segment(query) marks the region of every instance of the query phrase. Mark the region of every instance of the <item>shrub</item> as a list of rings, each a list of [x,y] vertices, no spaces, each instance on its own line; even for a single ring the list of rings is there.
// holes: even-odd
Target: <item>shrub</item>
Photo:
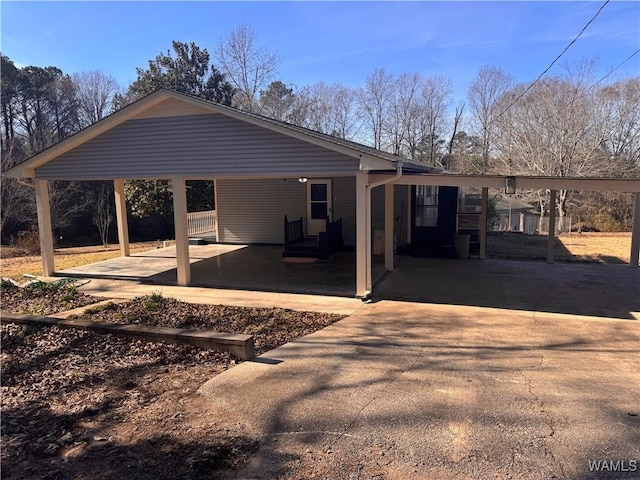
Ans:
[[[13,242],[15,247],[19,249],[23,250],[27,253],[34,254],[40,254],[40,243],[38,230],[33,230],[28,230],[22,231],[18,233],[17,237],[15,237]]]

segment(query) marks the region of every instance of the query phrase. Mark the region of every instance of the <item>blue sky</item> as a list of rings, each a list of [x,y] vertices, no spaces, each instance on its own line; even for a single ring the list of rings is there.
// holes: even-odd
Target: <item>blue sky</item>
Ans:
[[[382,67],[395,74],[414,72],[445,75],[453,80],[457,98],[463,98],[469,83],[483,64],[498,65],[521,81],[534,80],[574,37],[604,2],[242,2],[1,2],[1,51],[19,65],[57,66],[67,73],[98,69],[114,76],[124,86],[136,78],[135,67],[143,67],[160,52],[170,49],[172,40],[191,41],[212,52],[218,40],[240,23],[246,23],[255,30],[260,44],[279,52],[280,59],[279,78],[288,83],[300,86],[320,81],[354,86],[361,85],[374,69]],[[562,59],[575,61],[585,58],[598,58],[599,74],[604,75],[640,47],[640,1],[611,1]],[[615,74],[640,75],[640,57],[639,53]],[[561,72],[561,61],[549,74]]]

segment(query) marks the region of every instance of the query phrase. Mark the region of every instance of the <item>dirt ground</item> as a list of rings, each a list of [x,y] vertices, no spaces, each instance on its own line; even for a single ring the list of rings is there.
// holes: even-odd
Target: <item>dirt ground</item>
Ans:
[[[254,435],[250,427],[229,417],[217,418],[210,413],[195,392],[206,380],[235,365],[236,360],[224,353],[190,347],[157,343],[54,327],[37,327],[3,323],[1,360],[2,400],[1,424],[2,444],[2,478],[91,479],[135,478],[143,479],[206,478],[225,478],[250,458],[262,440]],[[208,329],[253,334],[258,354],[319,329],[341,318],[335,315],[299,312],[280,309],[259,309],[187,304],[159,296],[151,296],[91,310],[87,317],[96,320]],[[18,290],[4,287],[2,291],[3,308],[25,312],[49,313],[60,309],[59,292],[46,292],[38,302]],[[67,291],[64,295],[77,298],[73,305],[85,304],[96,299]]]

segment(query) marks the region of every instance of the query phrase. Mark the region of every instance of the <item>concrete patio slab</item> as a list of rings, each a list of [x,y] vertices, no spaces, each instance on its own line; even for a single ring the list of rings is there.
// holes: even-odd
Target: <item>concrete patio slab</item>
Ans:
[[[199,390],[217,416],[227,413],[252,425],[264,441],[253,466],[228,478],[274,478],[286,474],[287,465],[300,464],[313,458],[332,456],[327,464],[355,457],[361,464],[378,465],[391,478],[451,479],[530,478],[586,479],[593,478],[628,478],[618,472],[609,477],[589,471],[589,460],[636,460],[640,458],[640,377],[640,333],[637,321],[602,319],[487,308],[382,301],[364,306],[353,315],[329,327],[242,364],[210,380]]]
[[[157,293],[186,302],[204,304],[264,308],[271,308],[276,307],[302,311],[309,311],[331,313],[342,315],[349,315],[362,306],[362,302],[358,299],[353,298],[271,292],[266,292],[196,287],[185,287],[166,285],[154,285],[122,280],[100,279],[91,279],[89,283],[80,287],[81,292],[100,297],[130,299],[141,296]]]
[[[133,254],[128,257],[121,257],[94,263],[65,270],[58,272],[62,275],[94,277],[105,277],[140,280],[154,277],[168,271],[174,271],[173,283],[175,283],[176,255],[175,245]],[[235,245],[210,244],[206,245],[189,245],[190,264],[194,264],[212,257],[217,257],[246,247],[246,245]]]
[[[640,269],[628,265],[584,263],[561,263],[549,264],[542,262],[488,259],[484,260],[457,260],[398,257],[395,271],[385,276],[374,288],[374,298],[415,302],[457,305],[470,305],[528,311],[627,319],[640,319]]]
[[[287,261],[282,259],[282,246],[271,246],[210,244],[206,245],[189,245],[192,286],[259,291],[268,291],[355,297],[355,253],[347,251],[334,254],[329,260],[308,259],[305,263]],[[158,285],[177,285],[175,247],[167,247],[126,257],[122,257],[58,272],[58,275],[89,278],[128,279]],[[376,259],[373,266],[374,281],[381,278],[385,272],[382,259]]]

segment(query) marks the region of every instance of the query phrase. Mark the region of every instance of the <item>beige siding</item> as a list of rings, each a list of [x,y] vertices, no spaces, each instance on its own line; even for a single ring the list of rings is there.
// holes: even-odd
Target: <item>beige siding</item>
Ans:
[[[219,229],[219,241],[227,243],[260,243],[283,244],[283,219],[285,214],[291,219],[306,217],[306,186],[293,178],[286,179],[244,180],[218,179],[217,184],[217,206]],[[355,246],[355,177],[338,177],[332,179],[333,207],[333,219],[343,218],[343,235],[346,246]]]
[[[70,179],[87,180],[92,179],[169,178],[173,176],[182,176],[188,178],[212,178],[248,176],[331,176],[353,174],[358,168],[359,160],[220,114],[178,116],[129,120],[46,164],[36,169],[36,176],[49,179]]]
[[[292,219],[306,216],[306,187],[295,179],[290,178],[286,180],[280,179],[248,180],[217,180],[217,205],[219,242],[228,243],[256,243],[279,244],[284,243],[284,215],[288,215]]]

